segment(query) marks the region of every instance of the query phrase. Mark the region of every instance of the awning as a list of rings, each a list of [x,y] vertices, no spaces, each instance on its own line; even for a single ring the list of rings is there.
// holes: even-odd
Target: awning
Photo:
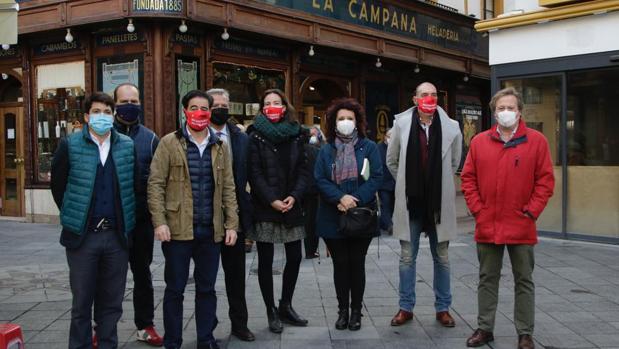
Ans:
[[[14,0],[0,0],[0,44],[16,44],[17,40],[18,32],[17,21],[19,6]]]

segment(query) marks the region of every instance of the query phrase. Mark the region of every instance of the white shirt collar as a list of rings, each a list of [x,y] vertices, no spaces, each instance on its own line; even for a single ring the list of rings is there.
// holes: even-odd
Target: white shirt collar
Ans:
[[[99,143],[99,141],[97,137],[89,130],[89,132],[90,136],[94,143],[98,146],[100,157],[100,161],[103,166],[105,166],[106,161],[108,157],[111,146],[111,131],[108,135],[104,140],[103,143]]]
[[[518,124],[516,124],[516,126],[507,140],[503,139],[502,132],[501,134],[500,128],[500,124],[499,126],[498,124],[496,129],[500,139],[506,143],[510,141],[514,136],[518,129]]]
[[[210,139],[210,134],[211,130],[207,127],[207,135],[202,142],[199,145],[192,135],[188,126],[186,126],[186,130],[188,135],[189,140],[197,146],[199,150],[200,156],[202,156],[204,151],[206,148]]]

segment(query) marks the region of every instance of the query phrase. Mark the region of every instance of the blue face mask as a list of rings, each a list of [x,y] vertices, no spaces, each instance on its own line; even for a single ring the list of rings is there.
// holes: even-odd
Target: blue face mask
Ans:
[[[102,136],[109,132],[113,125],[113,118],[110,114],[98,113],[96,114],[90,114],[89,119],[88,125],[97,135]]]
[[[134,124],[138,122],[141,111],[141,106],[136,104],[129,103],[116,106],[116,115],[119,120],[123,123],[130,125]]]

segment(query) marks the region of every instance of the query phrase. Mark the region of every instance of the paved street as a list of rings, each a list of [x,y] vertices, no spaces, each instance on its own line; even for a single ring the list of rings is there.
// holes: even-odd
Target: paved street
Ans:
[[[453,299],[452,313],[458,325],[451,329],[441,328],[434,319],[432,284],[432,265],[427,240],[423,242],[418,262],[417,303],[414,322],[398,328],[392,327],[388,323],[397,310],[397,294],[399,245],[397,240],[387,237],[380,238],[380,258],[377,240],[371,245],[366,265],[367,277],[363,325],[359,332],[334,330],[337,308],[332,276],[332,263],[321,246],[322,260],[304,260],[293,303],[297,311],[309,319],[309,328],[285,327],[283,334],[275,335],[268,331],[265,311],[256,276],[257,258],[255,252],[247,254],[247,293],[250,317],[249,326],[257,336],[257,342],[245,343],[229,336],[229,324],[222,272],[217,283],[219,325],[215,334],[223,348],[356,348],[465,348],[465,339],[476,327],[477,262],[470,219],[460,223],[461,235],[450,246]],[[619,348],[619,246],[584,243],[544,239],[536,248],[536,340],[539,348]],[[20,324],[24,331],[27,349],[66,348],[70,315],[70,295],[65,254],[58,242],[60,227],[53,225],[30,224],[2,221],[0,225],[0,321]],[[502,280],[493,348],[516,348],[516,337],[513,321],[513,283],[507,257]],[[122,348],[148,348],[144,344],[136,343],[131,298],[132,280],[129,272],[123,318],[118,326]],[[153,266],[156,295],[156,325],[162,332],[163,258],[157,242]],[[190,284],[186,293],[185,308],[185,348],[195,348],[195,327],[193,309],[194,287]],[[281,248],[276,251],[274,268],[276,272],[276,292],[280,291],[283,256]]]

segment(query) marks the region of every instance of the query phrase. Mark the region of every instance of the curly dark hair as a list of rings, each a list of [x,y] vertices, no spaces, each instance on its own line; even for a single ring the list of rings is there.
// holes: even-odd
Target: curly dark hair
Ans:
[[[367,137],[366,130],[367,125],[365,111],[361,104],[355,99],[346,97],[344,98],[340,98],[333,100],[327,109],[326,114],[326,127],[325,132],[328,143],[334,142],[336,135],[336,122],[338,110],[344,109],[352,111],[355,115],[355,122],[358,133],[358,137],[363,138]]]
[[[286,106],[286,110],[285,115],[286,120],[290,122],[297,122],[296,113],[294,106],[290,103],[284,92],[279,89],[267,89],[263,94],[260,100],[259,109],[261,114],[264,107],[264,102],[266,97],[270,94],[275,94],[280,97],[282,101],[282,105]]]

